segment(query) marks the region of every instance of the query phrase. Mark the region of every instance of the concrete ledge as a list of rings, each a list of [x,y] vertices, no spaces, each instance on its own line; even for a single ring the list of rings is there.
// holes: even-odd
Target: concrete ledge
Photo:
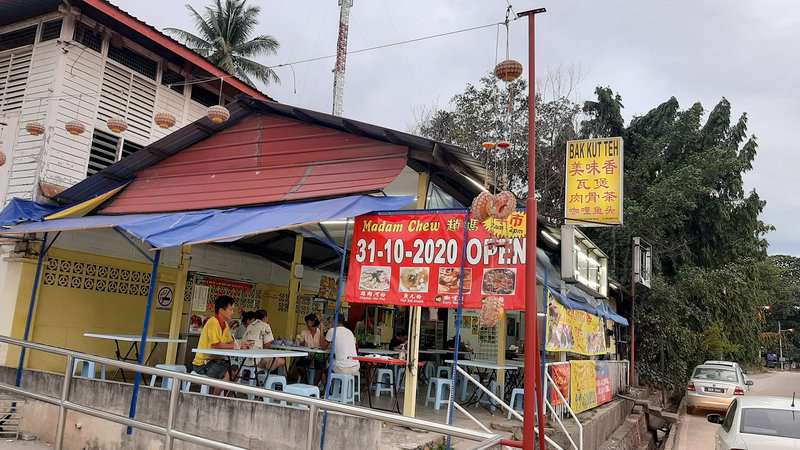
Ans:
[[[179,396],[175,428],[185,432],[219,440],[250,449],[290,450],[305,449],[308,432],[308,411],[289,408],[252,401],[231,399],[189,393]],[[64,450],[83,450],[162,449],[163,438],[154,434],[138,430],[128,437],[124,426],[78,413],[68,412],[64,442]],[[339,414],[329,413],[326,437],[326,448],[365,449],[379,448],[382,425],[380,421]],[[117,414],[127,415],[132,392],[131,384],[77,378],[73,382],[70,401]],[[23,412],[22,431],[36,435],[40,441],[54,442],[58,410],[56,406],[28,399]],[[166,390],[143,387],[139,394],[137,419],[162,426],[166,424],[169,394]],[[37,393],[59,397],[64,376],[34,371],[26,371],[22,387]],[[10,384],[14,383],[15,369],[0,366],[0,381]],[[177,441],[173,448],[177,450],[205,448]],[[314,435],[314,448],[318,448],[321,423],[321,412]]]

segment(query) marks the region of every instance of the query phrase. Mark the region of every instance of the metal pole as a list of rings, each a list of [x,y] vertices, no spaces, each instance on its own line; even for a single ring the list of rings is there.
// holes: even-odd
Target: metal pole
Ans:
[[[36,303],[38,290],[40,282],[43,264],[48,249],[47,242],[48,233],[44,233],[44,235],[39,252],[37,264],[33,286],[30,299],[27,317],[23,337],[24,342],[29,340],[32,321]],[[26,347],[21,347],[20,352],[15,383],[17,387],[21,386],[22,379],[24,368],[24,362],[26,354]]]
[[[630,382],[636,382],[635,373],[635,310],[636,286],[637,281],[634,269],[634,258],[636,254],[635,244],[632,245],[631,274],[631,310],[630,333],[630,354],[629,377]]]
[[[65,427],[66,416],[67,410],[64,403],[69,399],[71,384],[74,369],[74,356],[70,355],[67,358],[67,369],[64,376],[61,395],[61,402],[59,406],[59,414],[56,433],[55,450],[62,450],[63,442],[63,438]]]
[[[455,325],[453,367],[451,377],[451,385],[449,391],[449,398],[447,414],[447,424],[452,426],[457,375],[458,359],[459,355],[461,338],[460,333],[463,317],[463,290],[466,260],[466,256],[468,236],[468,225],[471,210],[467,209],[464,214],[463,231],[463,240],[461,252],[461,261],[459,281],[459,288],[457,310]],[[451,436],[447,436],[447,449],[451,449]]]
[[[170,393],[168,415],[166,429],[164,450],[172,450],[173,439],[172,434],[174,427],[175,413],[176,415],[178,397],[180,390],[181,382],[178,378],[173,378]]]
[[[783,358],[782,351],[782,337],[781,326],[780,321],[778,321],[778,325],[779,345],[779,360],[782,371],[784,368]]]
[[[536,286],[537,212],[537,205],[535,192],[536,162],[535,51],[535,14],[546,12],[543,7],[518,14],[518,17],[527,16],[529,21],[529,77],[528,172],[526,245],[526,268],[525,279],[528,284],[534,284],[526,289],[525,306],[526,315],[525,338],[525,363],[524,386],[525,391],[533,395],[524,395],[523,436],[523,450],[533,450],[535,441],[535,413],[537,406],[541,388],[541,368],[538,333],[538,304],[536,296]],[[539,450],[545,450],[544,420],[542,416],[539,421]]]
[[[157,285],[157,277],[161,254],[161,250],[156,250],[152,268],[143,326],[141,338],[139,344],[139,349],[137,357],[137,363],[142,366],[146,350],[147,338],[152,310],[153,302]],[[129,418],[134,419],[136,414],[136,409],[138,398],[138,394],[142,376],[140,371],[136,371],[132,396],[129,413]],[[132,432],[132,427],[128,427],[127,432],[129,436]]]
[[[334,363],[334,351],[340,310],[343,296],[345,279],[344,278],[345,268],[347,264],[347,243],[349,228],[349,222],[347,219],[345,225],[343,248],[341,256],[340,269],[337,294],[337,298],[335,306],[334,317],[332,341],[330,346],[328,370],[326,376],[325,390],[323,394],[323,398],[328,400],[331,383],[332,370]],[[328,412],[326,409],[323,414],[323,420],[320,443],[320,449],[324,450],[325,438],[327,424]],[[313,430],[310,430],[309,441],[313,436]],[[354,386],[354,390],[360,387]],[[344,385],[341,390],[345,390]]]
[[[311,450],[313,447],[316,419],[318,412],[317,406],[313,405],[309,408],[308,432],[306,446],[306,450]],[[325,413],[327,419],[327,410]]]

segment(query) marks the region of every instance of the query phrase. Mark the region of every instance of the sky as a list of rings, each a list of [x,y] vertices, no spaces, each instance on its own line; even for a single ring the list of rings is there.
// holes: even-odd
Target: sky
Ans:
[[[536,18],[536,78],[572,68],[582,74],[573,96],[579,100],[589,99],[597,85],[609,86],[622,95],[626,122],[675,95],[683,109],[698,101],[709,111],[723,96],[731,102],[734,114],[748,113],[750,134],[755,134],[760,148],[753,170],[746,176],[747,189],[755,189],[767,203],[762,219],[777,229],[768,235],[770,254],[800,255],[800,235],[794,228],[800,208],[800,154],[791,143],[799,126],[800,72],[800,2],[791,0],[734,1],[724,0],[666,1],[606,0],[511,0],[516,12],[546,6],[547,13]],[[344,116],[407,131],[425,109],[447,107],[450,98],[491,70],[496,62],[497,27],[492,27],[348,56],[344,98]],[[349,51],[503,21],[507,0],[354,0],[349,29]],[[277,54],[258,58],[263,64],[275,65],[335,54],[339,13],[337,0],[302,0],[282,1],[248,0],[262,9],[257,33],[273,35],[282,44]],[[276,69],[282,81],[263,90],[279,102],[326,112],[331,111],[334,58]],[[182,0],[111,0],[118,6],[158,28],[172,27],[194,29]],[[519,19],[510,24],[510,56],[528,67],[527,22]],[[188,3],[200,10],[209,2],[193,0]],[[501,33],[500,60],[506,50]]]

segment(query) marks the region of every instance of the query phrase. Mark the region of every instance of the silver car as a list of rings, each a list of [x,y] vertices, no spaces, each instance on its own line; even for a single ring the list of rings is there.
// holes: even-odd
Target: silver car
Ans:
[[[785,397],[774,397],[748,396],[735,399],[730,405],[725,415],[715,414],[708,415],[707,421],[721,425],[716,435],[716,450],[795,450],[800,449],[800,403],[793,398]]]
[[[691,415],[697,409],[704,409],[724,411],[728,408],[734,398],[745,394],[754,383],[750,380],[746,380],[740,368],[716,364],[703,364],[695,368],[687,386],[687,410]]]

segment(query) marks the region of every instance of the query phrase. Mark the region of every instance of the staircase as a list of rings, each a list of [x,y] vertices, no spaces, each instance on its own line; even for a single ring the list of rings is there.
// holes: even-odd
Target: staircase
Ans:
[[[11,439],[16,440],[19,438],[22,416],[21,409],[25,402],[25,400],[18,398],[4,395],[0,395],[0,440],[6,440]]]

